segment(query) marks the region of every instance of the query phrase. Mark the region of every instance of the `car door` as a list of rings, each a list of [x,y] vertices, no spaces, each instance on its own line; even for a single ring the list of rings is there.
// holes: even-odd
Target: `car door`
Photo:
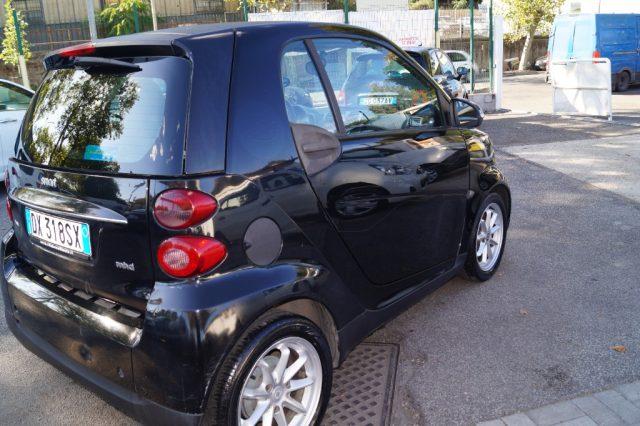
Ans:
[[[296,53],[303,65],[288,68],[294,73],[320,73],[327,96],[309,92],[302,78],[295,78],[283,71],[286,92],[299,92],[300,103],[294,105],[289,101],[287,107],[295,139],[298,150],[314,190],[324,210],[370,281],[385,288],[378,293],[381,299],[419,281],[424,281],[450,268],[458,253],[466,209],[466,198],[469,185],[469,162],[465,142],[459,131],[447,127],[445,112],[434,83],[403,59],[391,48],[363,40],[344,38],[323,38],[305,42],[309,50]],[[320,99],[328,104],[325,111],[311,106]],[[324,149],[325,153],[313,159],[309,156]],[[305,58],[312,56],[315,65]]]
[[[22,120],[31,100],[32,93],[6,82],[0,81],[0,175],[3,175],[8,163],[8,159],[13,155],[13,151],[17,135],[19,131]]]

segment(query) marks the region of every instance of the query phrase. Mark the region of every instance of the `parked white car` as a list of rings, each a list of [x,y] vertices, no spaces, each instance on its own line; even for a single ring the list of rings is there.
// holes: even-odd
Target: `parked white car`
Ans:
[[[0,79],[0,177],[4,177],[9,158],[12,156],[17,136],[24,116],[34,94],[33,91],[10,81]]]
[[[463,67],[467,68],[470,71],[472,68],[472,63],[470,55],[467,52],[459,50],[447,50],[445,51],[453,63],[456,69]],[[477,65],[473,68],[476,73],[478,69]]]

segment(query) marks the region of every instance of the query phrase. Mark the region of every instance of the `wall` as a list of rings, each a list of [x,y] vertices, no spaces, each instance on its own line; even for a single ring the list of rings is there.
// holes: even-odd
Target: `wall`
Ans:
[[[74,22],[81,22],[87,20],[87,9],[85,0],[42,0],[42,12],[44,20],[47,24],[56,24]],[[97,12],[100,7],[100,0],[94,0],[94,7]]]
[[[521,58],[522,50],[524,46],[524,38],[514,42],[504,42],[504,59],[506,60],[512,58]],[[538,58],[542,56],[546,55],[548,46],[548,37],[539,36],[535,38],[532,49],[531,60],[533,63]]]

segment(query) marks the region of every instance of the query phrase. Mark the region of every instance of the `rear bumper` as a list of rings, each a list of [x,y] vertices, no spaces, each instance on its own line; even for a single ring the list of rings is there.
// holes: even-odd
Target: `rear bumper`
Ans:
[[[174,425],[194,425],[200,422],[202,415],[179,411],[143,397],[137,392],[133,380],[133,346],[138,345],[141,338],[141,330],[114,322],[56,295],[19,270],[15,257],[5,258],[5,254],[15,241],[12,230],[3,238],[0,250],[0,259],[4,259],[0,286],[5,306],[5,317],[10,330],[23,345],[32,352],[81,383],[127,414],[146,423]]]

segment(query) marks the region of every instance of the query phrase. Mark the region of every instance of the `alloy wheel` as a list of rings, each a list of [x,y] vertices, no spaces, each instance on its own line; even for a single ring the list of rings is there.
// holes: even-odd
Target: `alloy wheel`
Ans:
[[[252,426],[258,424],[269,426],[308,425],[312,422],[319,405],[322,388],[322,365],[315,347],[308,341],[300,337],[291,336],[278,340],[263,352],[252,368],[242,388],[239,400],[238,415],[238,424],[242,426]]]
[[[476,239],[476,259],[481,270],[485,272],[491,271],[500,257],[503,241],[503,232],[504,222],[502,210],[499,205],[495,203],[491,203],[486,208],[482,214],[477,230]]]

